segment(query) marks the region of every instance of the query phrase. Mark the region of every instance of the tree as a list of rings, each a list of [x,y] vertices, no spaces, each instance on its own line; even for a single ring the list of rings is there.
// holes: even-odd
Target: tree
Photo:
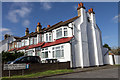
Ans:
[[[11,53],[6,51],[2,51],[2,63],[5,63],[9,61],[12,61],[19,57],[24,56],[24,53],[22,52],[15,52]],[[1,54],[1,53],[0,52],[0,54]]]
[[[108,48],[110,50],[111,50],[111,46],[110,48],[108,44],[104,44],[103,47]]]

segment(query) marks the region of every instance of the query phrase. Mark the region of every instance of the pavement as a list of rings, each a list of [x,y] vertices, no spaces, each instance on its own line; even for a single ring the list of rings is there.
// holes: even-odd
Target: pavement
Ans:
[[[108,66],[95,67],[85,68],[81,69],[83,68],[72,69],[75,71],[73,73],[63,74],[50,76],[44,77],[47,78],[118,78],[118,66],[114,66],[106,65]]]

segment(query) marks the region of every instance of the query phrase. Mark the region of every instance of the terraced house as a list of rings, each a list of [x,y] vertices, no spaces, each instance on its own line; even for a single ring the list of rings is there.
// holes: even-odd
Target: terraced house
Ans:
[[[27,28],[26,27],[25,36],[22,37],[16,40],[9,44],[9,51],[21,51],[25,52],[25,55],[28,56],[28,55],[35,56],[40,56],[43,63],[46,59],[56,59],[60,62],[63,62],[70,61],[71,68],[72,67],[83,67],[104,65],[103,64],[102,45],[101,32],[99,28],[96,23],[95,17],[95,13],[91,7],[87,12],[86,10],[83,4],[84,3],[79,3],[78,6],[77,10],[78,14],[77,16],[72,18],[68,20],[59,22],[51,26],[49,25],[48,24],[47,28],[42,28],[41,24],[38,21],[35,32],[29,33],[29,29]]]

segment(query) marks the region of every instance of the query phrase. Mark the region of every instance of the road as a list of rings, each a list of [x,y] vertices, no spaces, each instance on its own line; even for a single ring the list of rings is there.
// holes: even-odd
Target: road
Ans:
[[[46,78],[118,78],[118,68],[110,68],[108,69],[94,70],[93,71],[81,72],[68,74],[55,76],[49,77]]]

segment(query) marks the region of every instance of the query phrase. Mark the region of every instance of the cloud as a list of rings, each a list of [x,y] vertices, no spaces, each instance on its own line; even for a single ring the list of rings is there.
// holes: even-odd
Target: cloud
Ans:
[[[0,32],[10,31],[10,29],[6,28],[0,28]]]
[[[30,23],[30,21],[28,20],[24,20],[23,24],[22,25],[26,27],[28,27]]]
[[[120,14],[115,16],[114,15],[113,19],[115,23],[116,23],[120,22]]]
[[[75,8],[73,9],[77,10],[77,5],[76,5],[72,7]]]
[[[27,16],[31,11],[32,10],[26,7],[22,7],[19,9],[17,9],[9,11],[8,16],[7,18],[9,18],[7,19],[14,23],[17,23],[19,20],[19,18],[23,18]]]
[[[0,35],[1,37],[5,35],[6,34],[14,35],[13,34],[13,32],[12,34],[11,29],[7,28],[0,28]]]
[[[9,11],[7,17],[8,20],[14,23],[17,23],[20,19],[21,18],[26,18],[30,13],[32,9],[32,8],[28,6],[28,3],[19,3],[19,4],[17,3],[13,3],[11,6]]]
[[[45,10],[50,10],[52,8],[52,4],[49,2],[41,2],[41,6],[43,6],[41,8]]]

